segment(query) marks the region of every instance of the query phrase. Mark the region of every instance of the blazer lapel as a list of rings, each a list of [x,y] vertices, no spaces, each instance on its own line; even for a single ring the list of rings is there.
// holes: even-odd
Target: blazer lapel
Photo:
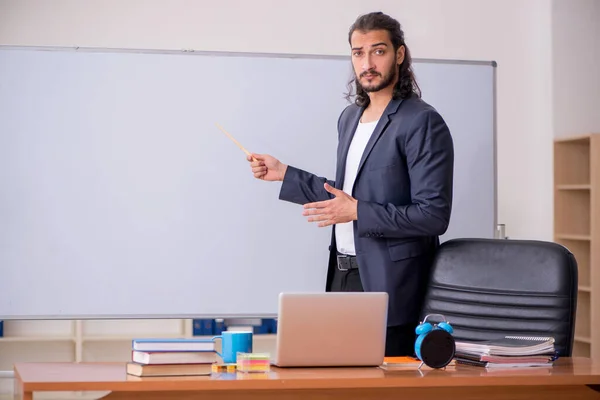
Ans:
[[[357,172],[357,180],[363,166],[370,153],[377,142],[385,130],[390,120],[390,115],[394,114],[398,109],[403,100],[401,99],[392,99],[388,104],[374,130],[368,142],[361,158]]]
[[[359,108],[354,116],[352,116],[348,123],[348,127],[346,133],[342,137],[342,141],[340,144],[340,153],[337,161],[336,176],[335,184],[338,189],[342,190],[345,177],[345,171],[346,161],[350,145],[354,136],[359,121],[362,114],[364,110],[364,107]]]

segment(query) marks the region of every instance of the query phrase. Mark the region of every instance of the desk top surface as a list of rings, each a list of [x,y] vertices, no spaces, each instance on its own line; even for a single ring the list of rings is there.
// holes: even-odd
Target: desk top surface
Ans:
[[[448,367],[444,370],[433,370],[426,367],[419,370],[414,367],[406,367],[387,370],[378,367],[336,368],[272,368],[270,373],[223,373],[206,376],[180,377],[151,377],[141,378],[125,374],[125,363],[15,363],[15,374],[22,384],[25,391],[57,391],[70,390],[107,391],[206,390],[301,389],[399,387],[480,386],[498,385],[509,386],[540,385],[581,385],[600,384],[600,364],[585,358],[564,358],[556,361],[553,367],[515,368],[496,370],[479,367],[459,365]]]

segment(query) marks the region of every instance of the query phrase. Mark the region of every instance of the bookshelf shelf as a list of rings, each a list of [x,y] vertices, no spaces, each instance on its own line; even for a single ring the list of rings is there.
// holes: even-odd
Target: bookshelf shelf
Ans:
[[[575,336],[575,341],[578,342],[589,344],[591,344],[591,339],[588,337],[579,336]]]
[[[589,235],[576,235],[572,234],[556,233],[555,238],[564,240],[581,241],[591,241],[591,236]]]
[[[189,319],[150,320],[142,319],[130,320],[52,320],[40,321],[4,320],[4,336],[0,338],[0,371],[12,371],[14,362],[42,362],[47,361],[64,362],[125,362],[131,359],[131,342],[134,338],[153,337],[188,337],[209,338],[215,335],[194,335],[193,320]],[[276,334],[258,334],[254,335],[254,352],[274,352],[276,343]],[[241,327],[230,326],[230,329],[245,329]]]
[[[130,342],[135,338],[148,338],[157,337],[157,335],[139,334],[141,335],[133,335],[115,336],[109,335],[111,336],[90,336],[82,337],[82,342],[121,342],[125,341]],[[159,336],[162,338],[181,338],[185,336],[180,335],[160,334]]]
[[[567,185],[569,184],[565,184],[561,185],[557,185],[557,190],[565,190],[563,191],[570,190],[582,190],[582,191],[591,189],[591,185],[587,184],[575,184]]]
[[[16,342],[74,342],[76,338],[72,337],[48,336],[17,336],[13,337],[0,337],[0,343],[5,342],[13,343]]]
[[[575,333],[574,356],[582,356],[600,359],[600,334],[596,329],[600,324],[600,266],[600,134],[589,134],[556,139],[554,145],[554,240],[568,248],[574,255],[578,264],[579,285]]]
[[[137,334],[135,335],[127,335],[87,336],[82,337],[82,342],[130,342],[135,338],[150,338],[157,337],[157,335],[147,334]],[[254,339],[259,341],[264,340],[269,340],[275,338],[276,334],[253,334]],[[160,334],[158,335],[162,338],[179,338],[186,337],[188,336],[182,335]],[[200,336],[196,335],[195,338],[203,338],[207,339],[213,337],[213,335],[202,335]]]

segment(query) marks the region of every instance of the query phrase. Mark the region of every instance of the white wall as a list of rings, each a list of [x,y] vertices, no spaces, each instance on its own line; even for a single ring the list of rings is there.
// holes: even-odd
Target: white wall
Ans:
[[[306,0],[299,2],[276,0],[223,0],[219,1],[163,0],[101,0],[88,1],[66,0],[0,0],[0,44],[182,49],[337,54],[348,54],[347,33],[349,26],[360,13],[379,9],[398,18],[405,28],[407,42],[415,57],[480,60],[496,60],[498,64],[498,154],[499,222],[507,224],[507,234],[512,238],[552,239],[551,122],[551,40],[551,0],[487,0]]]
[[[568,1],[554,0],[552,4],[553,72],[554,136],[560,137],[570,136],[587,133],[600,132],[600,68],[600,0],[584,0]]]

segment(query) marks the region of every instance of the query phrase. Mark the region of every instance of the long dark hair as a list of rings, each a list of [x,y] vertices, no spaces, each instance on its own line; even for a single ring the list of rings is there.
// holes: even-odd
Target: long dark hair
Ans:
[[[406,98],[415,95],[421,98],[421,91],[416,81],[412,66],[412,59],[408,48],[405,43],[404,37],[404,33],[399,22],[391,17],[381,12],[375,12],[359,16],[350,29],[348,35],[348,40],[351,45],[351,37],[354,31],[366,32],[376,30],[388,30],[395,54],[402,44],[405,48],[405,54],[403,62],[399,67],[399,78],[394,88],[393,94],[393,98]],[[361,86],[353,71],[353,77],[348,84],[348,92],[345,99],[349,100],[353,97],[352,88],[356,89],[356,95],[355,103],[360,106],[367,106],[370,101],[368,94]]]

